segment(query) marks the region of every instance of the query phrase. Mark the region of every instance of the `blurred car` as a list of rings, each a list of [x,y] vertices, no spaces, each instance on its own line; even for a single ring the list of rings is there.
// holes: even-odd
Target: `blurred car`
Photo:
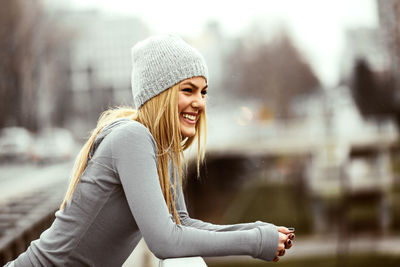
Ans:
[[[32,155],[35,162],[44,164],[49,163],[53,163],[65,161],[72,159],[77,154],[78,146],[70,131],[66,129],[62,128],[48,128],[43,130],[37,135]]]
[[[27,129],[20,127],[7,127],[0,130],[0,161],[26,161],[30,159],[32,149],[33,145],[34,139],[31,133]]]

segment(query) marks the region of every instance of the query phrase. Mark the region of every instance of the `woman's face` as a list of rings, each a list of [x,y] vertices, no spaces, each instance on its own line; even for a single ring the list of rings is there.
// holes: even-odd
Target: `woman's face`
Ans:
[[[201,112],[205,107],[206,105],[207,83],[204,77],[199,76],[184,80],[179,84],[178,103],[178,108],[180,123],[180,128],[181,134],[183,138],[190,137],[194,136],[196,132],[196,124],[200,116]]]

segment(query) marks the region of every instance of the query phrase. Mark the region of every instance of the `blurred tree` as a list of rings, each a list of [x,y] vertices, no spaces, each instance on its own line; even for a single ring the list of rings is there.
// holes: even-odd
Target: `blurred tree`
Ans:
[[[358,108],[363,116],[366,118],[379,120],[390,117],[394,117],[398,125],[400,126],[400,109],[396,101],[396,97],[395,82],[391,77],[390,73],[377,73],[372,71],[366,60],[362,59],[358,59],[354,65],[353,80],[351,88],[353,97]]]
[[[0,127],[5,125],[7,120],[11,119],[11,113],[14,113],[13,117],[18,117],[20,109],[16,109],[16,107],[20,106],[20,100],[21,90],[20,81],[18,78],[19,67],[22,55],[20,53],[22,42],[18,42],[18,39],[22,36],[18,21],[21,16],[21,11],[19,7],[18,1],[6,0],[2,2],[2,7],[0,10],[0,87]]]
[[[294,99],[300,95],[310,93],[316,90],[319,85],[319,81],[309,65],[294,45],[286,33],[282,33],[280,36],[269,42],[261,41],[260,38],[250,41],[246,38],[239,42],[237,48],[228,56],[227,61],[229,67],[226,78],[225,84],[237,95],[243,97],[261,100],[265,106],[274,113],[276,118],[287,119],[293,116],[292,104]]]
[[[55,24],[51,23],[41,7],[39,0],[24,1],[18,0],[3,0],[0,12],[0,128],[5,126],[12,125],[22,126],[32,130],[36,130],[43,125],[49,126],[50,123],[42,121],[51,120],[51,115],[57,113],[58,109],[63,109],[68,102],[68,97],[64,97],[63,102],[56,100],[67,84],[61,87],[54,86],[66,81],[58,76],[66,73],[59,73],[59,61],[54,55],[65,47],[65,39],[60,37],[60,33]]]

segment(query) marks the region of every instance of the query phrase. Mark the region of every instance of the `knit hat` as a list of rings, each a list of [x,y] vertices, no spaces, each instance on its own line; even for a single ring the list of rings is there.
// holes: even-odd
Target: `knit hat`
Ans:
[[[208,82],[208,70],[203,56],[194,48],[189,45],[181,38],[175,35],[158,35],[146,39],[136,44],[132,49],[132,62],[133,66],[132,73],[132,89],[135,106],[138,109],[148,100],[183,80],[197,76],[203,76]]]

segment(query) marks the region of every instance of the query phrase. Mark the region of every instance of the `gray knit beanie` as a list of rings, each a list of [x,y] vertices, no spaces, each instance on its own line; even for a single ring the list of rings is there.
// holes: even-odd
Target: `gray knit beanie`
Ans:
[[[173,35],[160,35],[148,38],[136,44],[132,49],[132,61],[133,65],[132,74],[132,89],[135,106],[138,109],[148,100],[183,80],[197,76],[203,76],[208,82],[208,70],[203,56],[194,48],[187,44],[184,40],[177,36]]]

